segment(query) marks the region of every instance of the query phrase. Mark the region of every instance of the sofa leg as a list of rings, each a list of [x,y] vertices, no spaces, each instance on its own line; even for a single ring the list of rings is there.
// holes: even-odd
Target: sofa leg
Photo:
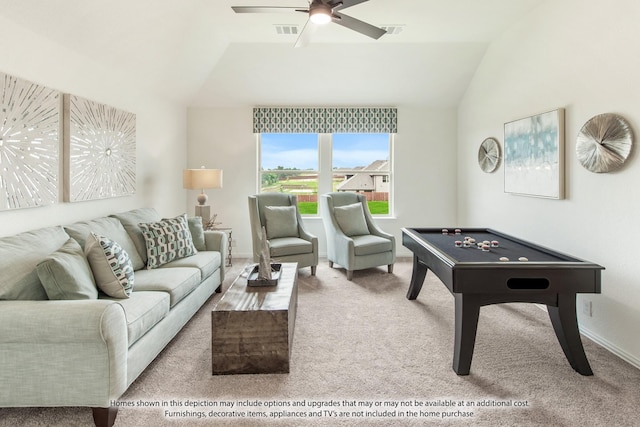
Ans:
[[[353,276],[353,270],[347,270],[347,278],[350,282],[352,280]]]
[[[97,407],[92,408],[93,414],[94,423],[96,427],[112,427],[115,422],[118,410],[118,406],[112,406],[107,408]]]
[[[388,272],[389,274],[393,273],[393,270],[394,264],[389,264],[388,267]]]
[[[333,268],[333,263],[334,265],[333,261],[329,261],[329,267],[332,268]]]
[[[316,270],[317,266],[311,266],[311,275],[314,276],[316,275]]]
[[[221,284],[216,288],[215,293],[221,293],[222,290],[221,289],[222,284]]]

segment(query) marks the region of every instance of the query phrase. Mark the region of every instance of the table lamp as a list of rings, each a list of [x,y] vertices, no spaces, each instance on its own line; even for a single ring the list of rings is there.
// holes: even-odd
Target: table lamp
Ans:
[[[183,172],[183,188],[188,189],[200,189],[201,192],[197,199],[198,203],[195,208],[195,215],[202,217],[203,222],[203,226],[206,226],[211,217],[211,207],[205,203],[207,203],[208,197],[205,193],[204,189],[218,189],[222,188],[223,178],[223,171],[220,169],[205,169],[203,165],[200,169],[185,169]]]

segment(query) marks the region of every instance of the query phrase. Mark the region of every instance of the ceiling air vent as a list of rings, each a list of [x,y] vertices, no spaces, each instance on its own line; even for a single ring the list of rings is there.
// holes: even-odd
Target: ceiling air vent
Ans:
[[[381,28],[387,32],[386,34],[391,35],[395,35],[399,34],[403,31],[404,27],[404,25],[387,25],[379,27]]]
[[[298,33],[298,26],[296,25],[275,25],[276,30],[277,34],[282,35],[297,35]]]

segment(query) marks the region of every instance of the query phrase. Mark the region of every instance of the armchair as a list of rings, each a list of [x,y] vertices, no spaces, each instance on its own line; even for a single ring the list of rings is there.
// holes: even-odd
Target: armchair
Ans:
[[[315,275],[318,262],[318,242],[317,237],[308,233],[303,227],[302,219],[297,206],[296,196],[282,193],[265,193],[251,196],[248,198],[253,246],[253,262],[259,262],[259,257],[262,241],[262,227],[265,227],[271,258],[280,262],[297,262],[299,268],[311,266],[311,275]]]
[[[352,280],[354,270],[360,270],[384,265],[388,265],[388,272],[392,274],[395,261],[395,240],[394,236],[383,231],[375,224],[369,210],[365,197],[359,194],[347,192],[335,192],[322,195],[320,199],[320,206],[327,239],[327,256],[331,268],[335,262],[347,270],[347,279]]]

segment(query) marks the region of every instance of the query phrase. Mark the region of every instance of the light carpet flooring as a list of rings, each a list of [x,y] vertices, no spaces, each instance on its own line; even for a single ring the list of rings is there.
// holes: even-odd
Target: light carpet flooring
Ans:
[[[138,426],[256,426],[261,425],[284,426],[408,426],[431,425],[518,426],[640,426],[640,371],[583,336],[585,349],[595,375],[590,377],[581,376],[570,367],[558,343],[546,313],[533,304],[505,304],[482,307],[470,376],[457,376],[451,368],[452,360],[454,316],[453,297],[431,272],[417,300],[409,301],[405,296],[411,275],[411,261],[397,262],[393,274],[386,274],[386,267],[355,272],[353,282],[347,281],[343,270],[329,268],[326,261],[322,261],[314,278],[308,268],[300,270],[298,307],[289,374],[211,376],[211,310],[221,296],[215,294],[119,400],[126,403],[165,404],[162,408],[121,407],[115,425],[119,427]],[[87,408],[0,408],[0,426],[92,426],[91,410]],[[196,418],[199,411],[221,415],[223,411],[244,412],[225,418]],[[244,263],[237,260],[222,286],[228,287]],[[194,407],[186,406],[191,400],[219,406]],[[277,421],[269,417],[273,412],[282,415]],[[233,408],[222,408],[221,403],[234,404]],[[237,407],[239,401],[255,406]],[[264,412],[266,417],[258,414],[249,415],[249,411]],[[456,406],[444,406],[452,401]]]

